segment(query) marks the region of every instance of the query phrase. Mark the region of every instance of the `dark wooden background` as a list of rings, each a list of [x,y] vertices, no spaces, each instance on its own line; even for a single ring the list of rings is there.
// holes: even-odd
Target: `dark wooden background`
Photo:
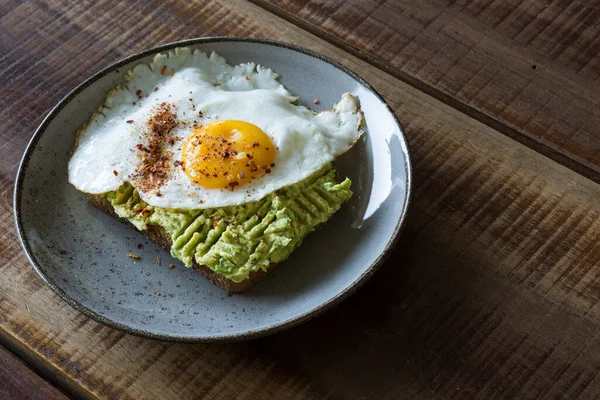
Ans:
[[[30,365],[35,371],[73,397],[121,399],[215,398],[268,399],[282,398],[417,399],[529,399],[596,398],[600,392],[600,183],[600,1],[566,0],[491,0],[265,1],[145,2],[8,0],[0,3],[0,262],[0,343]],[[307,47],[336,59],[360,74],[385,97],[403,124],[412,149],[415,175],[413,204],[402,239],[386,265],[350,299],[315,320],[270,337],[234,344],[175,344],[137,338],[103,326],[78,313],[52,293],[35,274],[18,244],[12,218],[12,191],[17,165],[29,138],[46,113],[70,90],[92,73],[128,54],[174,40],[211,35],[255,36],[281,40]]]
[[[12,400],[25,399],[56,400],[66,400],[66,397],[58,390],[45,381],[32,371],[20,360],[0,346],[0,399]]]

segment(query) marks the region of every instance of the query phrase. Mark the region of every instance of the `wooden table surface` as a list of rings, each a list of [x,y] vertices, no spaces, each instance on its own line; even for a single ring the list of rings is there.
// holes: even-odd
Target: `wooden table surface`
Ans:
[[[66,400],[67,398],[60,391],[53,387],[32,371],[13,355],[8,352],[0,345],[0,399],[14,400],[25,399],[56,400]]]
[[[0,344],[18,356],[40,375],[74,398],[139,399],[237,398],[242,399],[531,399],[596,398],[600,393],[600,73],[600,0],[283,0],[181,2],[169,1],[7,1],[0,2],[0,286]],[[139,338],[108,328],[75,311],[44,285],[28,262],[17,240],[12,217],[12,193],[17,165],[30,136],[51,107],[88,75],[131,53],[174,40],[212,35],[254,36],[285,41],[309,48],[338,60],[361,75],[385,97],[404,126],[412,151],[414,166],[414,197],[404,234],[386,265],[350,299],[308,323],[269,337],[233,344],[175,344]],[[24,377],[22,386],[37,380]]]

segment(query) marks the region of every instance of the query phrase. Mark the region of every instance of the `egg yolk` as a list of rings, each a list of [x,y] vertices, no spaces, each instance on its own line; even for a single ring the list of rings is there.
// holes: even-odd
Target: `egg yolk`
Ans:
[[[205,188],[233,190],[250,182],[270,172],[273,167],[276,153],[276,147],[270,137],[257,126],[247,122],[235,120],[225,120],[204,125],[194,131],[184,144],[182,152],[183,167],[187,175],[193,180]]]

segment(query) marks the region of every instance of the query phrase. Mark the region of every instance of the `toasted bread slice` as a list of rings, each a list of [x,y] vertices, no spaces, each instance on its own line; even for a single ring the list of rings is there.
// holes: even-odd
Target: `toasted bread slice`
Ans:
[[[198,264],[194,260],[193,268],[204,276],[214,284],[220,287],[230,293],[240,293],[246,291],[265,276],[266,272],[262,270],[251,272],[249,278],[238,283],[234,282],[223,275],[215,272],[206,266]],[[163,228],[155,225],[150,225],[148,229],[142,232],[152,241],[157,244],[168,252],[170,252],[172,244],[172,240]],[[113,217],[129,225],[137,230],[130,222],[117,216],[110,202],[105,198],[99,195],[87,194],[89,201],[96,207]],[[277,263],[271,263],[267,272],[272,270],[276,267]]]

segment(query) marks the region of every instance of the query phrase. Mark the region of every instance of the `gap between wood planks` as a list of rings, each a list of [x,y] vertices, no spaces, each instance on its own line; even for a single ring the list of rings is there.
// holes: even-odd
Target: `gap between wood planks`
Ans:
[[[0,344],[0,397],[8,399],[17,399],[40,398],[46,400],[67,400],[60,388],[53,386],[41,377],[25,363]]]
[[[500,120],[492,117],[461,101],[425,82],[389,65],[355,46],[290,13],[270,3],[266,0],[247,0],[250,2],[305,30],[326,41],[344,50],[366,62],[382,70],[400,80],[463,113],[492,128],[558,163],[595,182],[600,184],[600,171],[595,170],[549,146],[512,128]]]
[[[36,374],[55,388],[62,393],[74,399],[98,399],[94,396],[83,387],[69,374],[65,374],[54,364],[44,357],[40,357],[38,353],[32,353],[30,348],[17,337],[6,331],[9,334],[0,335],[1,342],[0,345],[26,365]]]

